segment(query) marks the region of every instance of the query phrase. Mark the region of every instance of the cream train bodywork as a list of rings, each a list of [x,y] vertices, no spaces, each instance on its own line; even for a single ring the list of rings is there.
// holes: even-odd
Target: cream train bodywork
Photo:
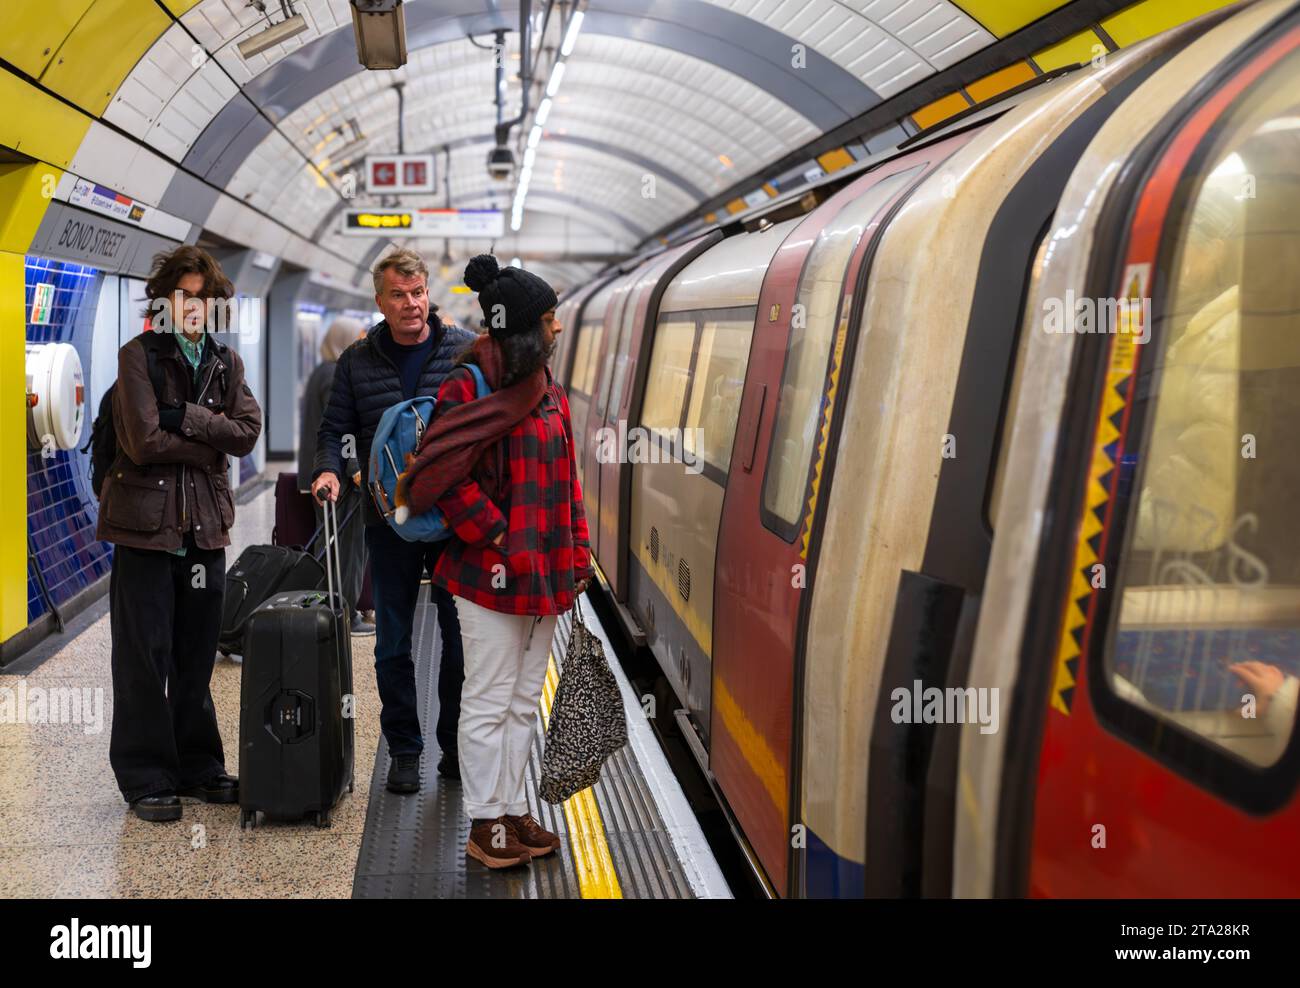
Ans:
[[[651,622],[647,588],[636,579],[629,580],[629,607],[648,630],[648,642],[669,681],[700,724],[708,725],[710,669],[700,663],[712,663],[713,593],[718,534],[725,489],[702,473],[688,472],[680,459],[632,465],[629,546],[634,559],[670,605],[680,624],[675,628],[661,610]],[[658,311],[658,321],[670,320],[673,313],[756,305],[768,267],[778,248],[800,220],[794,218],[760,232],[741,234],[719,242],[686,266],[665,290]],[[684,560],[689,569],[692,591],[687,601],[678,590],[678,560]],[[693,666],[686,682],[682,649],[687,643],[680,633],[684,627],[699,654],[684,656]],[[650,393],[655,375],[663,370],[652,348],[645,394]],[[651,527],[658,529],[662,548],[657,561],[650,556]]]
[[[1148,79],[1105,122],[1079,162],[1065,190],[1042,262],[1027,297],[1023,364],[1003,480],[1003,492],[993,524],[995,534],[968,682],[970,686],[999,688],[1002,724],[1011,720],[1023,633],[1031,604],[1059,612],[1063,601],[1034,599],[1031,578],[1042,531],[1050,478],[1076,339],[1038,331],[1045,300],[1064,298],[1067,291],[1084,293],[1098,215],[1124,163],[1136,146],[1191,88],[1243,42],[1286,9],[1288,0],[1271,0],[1246,9],[1191,43]],[[994,892],[997,817],[1005,752],[1005,732],[981,735],[976,724],[962,727],[954,842],[954,897],[990,897]],[[1184,26],[1130,51],[1127,58],[1147,58],[1156,46],[1178,41]],[[1055,655],[1036,656],[1034,661],[1055,662]],[[1102,82],[1112,70],[1104,70],[1097,79]]]
[[[826,518],[805,652],[802,779],[803,821],[840,857],[864,864],[866,794],[874,714],[901,570],[920,570],[926,545],[951,409],[983,248],[996,211],[1029,168],[1083,112],[1153,55],[1149,45],[1111,58],[1108,68],[1088,70],[1049,86],[990,125],[923,182],[886,230],[871,272],[829,502],[818,508]]]

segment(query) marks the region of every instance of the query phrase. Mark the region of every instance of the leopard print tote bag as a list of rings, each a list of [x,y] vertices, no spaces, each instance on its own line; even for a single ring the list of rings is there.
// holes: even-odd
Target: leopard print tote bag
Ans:
[[[584,622],[579,604],[575,599],[572,628],[546,732],[539,795],[552,804],[558,804],[598,781],[603,762],[627,742],[627,723],[620,690],[606,659],[601,642]]]

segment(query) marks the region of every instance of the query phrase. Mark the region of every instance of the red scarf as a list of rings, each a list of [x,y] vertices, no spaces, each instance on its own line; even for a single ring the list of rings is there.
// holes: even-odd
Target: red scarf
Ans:
[[[500,440],[531,412],[541,400],[547,386],[545,369],[541,366],[531,375],[504,388],[498,387],[504,372],[504,359],[499,344],[486,334],[476,339],[460,362],[477,364],[493,391],[490,395],[463,403],[442,414],[435,409],[434,419],[406,470],[399,478],[395,494],[395,507],[407,506],[412,515],[422,514],[432,509],[436,501],[478,467],[478,472],[485,475],[485,489],[490,497],[497,498],[508,481]],[[495,446],[495,455],[483,456]]]

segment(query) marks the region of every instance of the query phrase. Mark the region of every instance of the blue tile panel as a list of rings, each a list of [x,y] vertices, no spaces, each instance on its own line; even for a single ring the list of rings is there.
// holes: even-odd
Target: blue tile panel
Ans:
[[[50,459],[43,458],[39,450],[27,452],[28,500],[28,530],[35,547],[35,565],[28,559],[28,623],[48,611],[37,582],[36,565],[40,568],[55,604],[61,604],[110,571],[112,546],[94,539],[99,509],[90,486],[90,455],[79,450],[59,451]],[[90,352],[99,289],[103,280],[97,269],[28,255],[25,267],[25,319],[30,321],[37,284],[52,283],[55,287],[49,325],[26,325],[27,342],[67,342],[76,345],[83,355],[83,375],[88,384],[91,375],[84,356]],[[88,440],[94,408],[87,408],[87,419],[81,442]]]

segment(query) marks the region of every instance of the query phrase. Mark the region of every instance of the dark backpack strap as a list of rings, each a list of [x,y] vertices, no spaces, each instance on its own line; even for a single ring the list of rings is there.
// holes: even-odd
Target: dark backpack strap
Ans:
[[[165,390],[165,383],[164,374],[159,361],[161,347],[165,345],[157,332],[150,331],[139,336],[146,354],[148,375],[154,389],[156,400],[161,403]]]

